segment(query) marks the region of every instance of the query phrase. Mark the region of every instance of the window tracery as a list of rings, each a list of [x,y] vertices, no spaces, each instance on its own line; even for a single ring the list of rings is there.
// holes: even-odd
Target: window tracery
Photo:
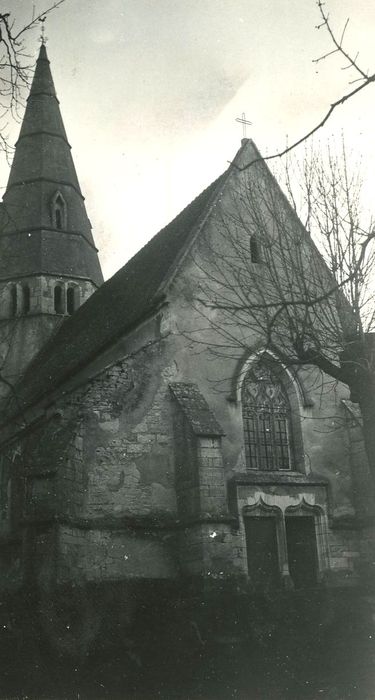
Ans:
[[[242,391],[242,404],[245,440],[245,449],[247,466],[251,469],[268,470],[287,470],[292,468],[291,451],[291,429],[290,406],[287,394],[277,373],[273,371],[270,365],[257,361],[250,369],[245,378]]]

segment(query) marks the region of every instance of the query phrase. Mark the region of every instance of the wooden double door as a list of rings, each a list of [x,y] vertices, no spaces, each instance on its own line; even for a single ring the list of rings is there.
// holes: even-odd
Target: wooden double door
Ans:
[[[318,566],[315,520],[313,516],[306,515],[296,516],[285,516],[285,539],[280,534],[280,524],[276,517],[245,517],[245,526],[249,577],[256,588],[263,589],[279,586],[281,581],[280,552],[280,541],[286,539],[287,559],[290,573],[295,589],[307,588],[315,585],[317,580]]]

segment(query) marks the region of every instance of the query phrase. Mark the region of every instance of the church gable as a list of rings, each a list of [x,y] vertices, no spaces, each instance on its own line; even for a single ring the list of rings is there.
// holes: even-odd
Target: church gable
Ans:
[[[302,284],[308,284],[311,294],[325,291],[333,285],[332,277],[323,259],[253,142],[246,139],[220,184],[203,225],[190,238],[189,243],[179,260],[172,277],[167,280],[167,285],[176,284],[176,296],[183,294],[191,301],[195,311],[201,311],[202,318],[205,314],[209,323],[211,315],[229,326],[233,315],[231,330],[236,334],[234,320],[240,328],[246,325],[246,308],[255,303],[259,308],[259,328],[265,325],[282,301],[287,301],[292,296],[302,300],[307,293]],[[211,330],[216,326],[212,318]],[[334,303],[331,298],[328,303],[333,307]]]

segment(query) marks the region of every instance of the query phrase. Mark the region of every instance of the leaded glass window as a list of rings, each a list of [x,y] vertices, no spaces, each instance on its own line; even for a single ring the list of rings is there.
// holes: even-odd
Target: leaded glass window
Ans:
[[[282,470],[291,469],[291,428],[289,400],[285,390],[276,372],[274,372],[268,364],[257,362],[251,367],[244,380],[242,395],[245,447],[247,467],[251,469],[268,470]]]

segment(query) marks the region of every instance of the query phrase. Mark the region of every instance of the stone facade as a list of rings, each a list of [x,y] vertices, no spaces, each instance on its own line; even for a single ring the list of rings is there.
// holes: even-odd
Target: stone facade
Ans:
[[[314,430],[316,403],[311,394],[300,425],[304,457],[294,472],[251,472],[245,465],[241,405],[230,400],[231,378],[229,373],[227,388],[216,389],[212,376],[203,380],[204,367],[210,356],[198,355],[190,367],[182,338],[169,332],[174,304],[169,305],[162,333],[155,334],[155,324],[150,322],[138,345],[135,338],[132,353],[118,358],[68,389],[47,407],[34,408],[33,418],[8,451],[3,461],[18,472],[17,480],[24,492],[3,501],[2,532],[22,541],[27,530],[36,522],[50,534],[35,542],[39,570],[35,572],[41,584],[114,580],[131,580],[135,578],[176,580],[180,577],[247,578],[248,570],[245,518],[273,508],[278,518],[280,571],[284,579],[289,578],[285,539],[285,515],[312,515],[315,524],[318,555],[318,580],[327,585],[356,585],[364,563],[358,519],[352,485],[352,456],[349,452],[345,426],[338,421],[339,427],[322,434]],[[323,406],[320,401],[319,412],[342,417],[345,413],[338,388],[336,395],[328,393]]]

